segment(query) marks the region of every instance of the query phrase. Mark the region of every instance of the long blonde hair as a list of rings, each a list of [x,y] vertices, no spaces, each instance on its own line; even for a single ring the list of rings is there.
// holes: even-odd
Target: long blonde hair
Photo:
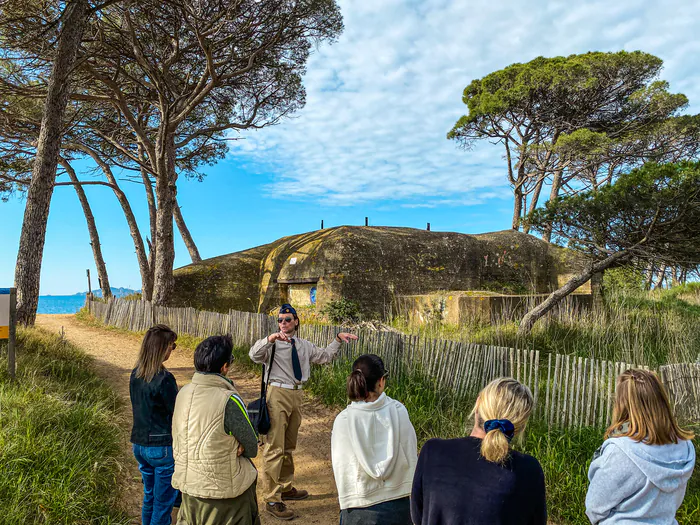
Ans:
[[[483,429],[486,421],[493,420],[508,420],[514,425],[514,437],[520,435],[524,430],[534,405],[533,397],[529,388],[513,378],[503,378],[492,380],[480,393],[471,414],[476,414],[476,424]],[[482,440],[480,452],[482,457],[491,462],[502,463],[507,459],[510,453],[510,441],[500,429],[494,429],[487,432]]]
[[[618,377],[613,412],[612,423],[605,433],[605,438],[614,437],[629,437],[638,442],[642,441],[650,445],[659,445],[676,443],[680,440],[689,440],[694,438],[693,432],[681,429],[676,421],[666,390],[656,374],[650,371],[638,369],[628,369]]]
[[[164,368],[163,363],[170,348],[171,344],[177,340],[177,334],[167,326],[162,324],[158,324],[153,326],[147,331],[142,343],[136,364],[136,377],[140,378],[149,383],[157,373]]]

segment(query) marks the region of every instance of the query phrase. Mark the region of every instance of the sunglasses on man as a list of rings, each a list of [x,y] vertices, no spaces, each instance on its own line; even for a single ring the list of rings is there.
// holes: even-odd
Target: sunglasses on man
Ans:
[[[277,319],[278,324],[282,324],[284,322],[289,323],[293,322],[294,318],[293,317],[289,317],[281,318],[281,317]]]

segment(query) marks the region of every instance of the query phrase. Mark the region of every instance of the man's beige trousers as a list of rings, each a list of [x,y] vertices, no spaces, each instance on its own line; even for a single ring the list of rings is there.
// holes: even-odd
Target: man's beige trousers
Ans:
[[[301,423],[301,412],[302,390],[289,390],[269,384],[267,392],[267,401],[271,424],[270,432],[264,437],[263,462],[263,486],[265,502],[282,502],[281,493],[291,490],[294,474],[293,454],[297,444],[298,431]]]

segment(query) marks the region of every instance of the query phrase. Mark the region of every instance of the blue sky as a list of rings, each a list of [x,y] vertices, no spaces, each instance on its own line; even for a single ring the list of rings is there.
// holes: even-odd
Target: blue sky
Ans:
[[[664,59],[662,78],[670,82],[672,91],[685,93],[692,103],[687,112],[700,112],[700,40],[693,24],[700,18],[700,2],[653,2],[623,0],[616,2],[551,2],[407,0],[339,0],[346,30],[337,43],[320,47],[311,58],[305,80],[308,104],[291,119],[276,127],[242,134],[225,160],[207,170],[204,182],[180,181],[179,199],[186,220],[204,258],[252,247],[291,234],[317,229],[323,218],[327,227],[345,224],[361,225],[367,215],[371,224],[424,228],[429,221],[433,230],[475,233],[509,228],[511,219],[511,200],[500,147],[487,144],[465,153],[444,136],[466,109],[461,102],[462,90],[470,81],[515,62],[526,62],[537,56],[554,56],[591,51],[644,50]],[[69,187],[57,187],[52,202],[42,271],[41,294],[71,294],[86,289],[85,268],[95,269],[84,218],[74,191]],[[109,188],[91,186],[85,189],[93,207],[112,286],[141,287],[133,245],[121,210]],[[0,286],[11,286],[25,202],[16,199],[0,204]],[[148,221],[143,187],[126,182],[121,184],[129,196],[145,237]],[[190,262],[181,238],[176,237],[176,267]]]

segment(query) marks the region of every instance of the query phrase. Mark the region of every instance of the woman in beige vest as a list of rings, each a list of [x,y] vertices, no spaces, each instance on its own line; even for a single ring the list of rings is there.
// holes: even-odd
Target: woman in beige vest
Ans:
[[[250,458],[257,456],[257,435],[250,422],[245,406],[232,381],[226,378],[232,359],[232,339],[228,336],[209,337],[197,346],[194,357],[195,373],[191,383],[181,389],[176,400],[173,421],[173,443],[175,470],[171,484],[182,492],[183,499],[178,518],[178,525],[260,525],[256,493],[257,471]]]

